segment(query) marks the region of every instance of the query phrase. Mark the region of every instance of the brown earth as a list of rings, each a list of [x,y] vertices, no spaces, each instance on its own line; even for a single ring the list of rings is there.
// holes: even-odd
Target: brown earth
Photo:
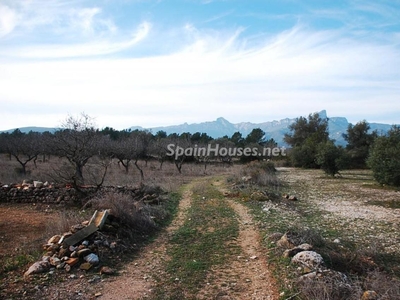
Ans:
[[[42,244],[43,240],[42,239],[45,235],[48,224],[50,224],[55,220],[57,216],[56,212],[46,207],[38,206],[30,204],[4,204],[3,202],[0,206],[0,238],[1,242],[0,253],[0,258],[4,257],[8,255],[17,253],[19,249],[26,248],[26,246],[34,247]]]
[[[363,237],[380,240],[388,252],[398,252],[399,209],[386,208],[386,204],[397,203],[399,192],[392,190],[372,188],[373,182],[369,171],[355,175],[351,172],[344,174],[344,179],[333,179],[322,176],[314,171],[281,168],[279,177],[290,184],[292,193],[299,197],[301,202],[314,206],[325,212],[322,220],[338,226],[348,228],[348,235],[353,235],[357,242],[363,242]],[[36,299],[39,293],[42,299],[95,299],[96,292],[99,299],[130,299],[151,298],[153,289],[159,277],[168,276],[164,269],[165,262],[168,258],[167,254],[168,241],[172,233],[181,226],[185,218],[185,211],[189,207],[192,198],[189,184],[180,203],[178,213],[171,225],[163,230],[154,241],[143,248],[132,261],[128,262],[118,275],[113,277],[101,277],[92,273],[79,273],[77,278],[69,279],[67,274],[59,283],[53,285],[39,284],[40,293],[31,292],[32,297],[17,297],[9,299]],[[210,294],[215,299],[278,299],[278,294],[268,268],[268,259],[262,246],[258,231],[246,207],[233,199],[225,198],[226,202],[236,212],[240,230],[238,239],[231,242],[240,245],[241,252],[236,259],[224,266],[219,266],[211,271],[208,280],[198,294],[198,299],[210,299]],[[2,204],[0,206],[0,237],[2,244],[0,248],[0,259],[14,255],[19,247],[37,247],[50,237],[44,235],[49,223],[55,220],[57,214],[46,207],[38,208],[32,205]],[[2,289],[13,288],[23,293],[24,289],[33,287],[22,280],[21,275],[28,265],[24,269],[10,274],[13,285],[0,284],[0,299]],[[223,182],[217,181],[213,183],[224,193]],[[297,216],[292,216],[294,223]]]

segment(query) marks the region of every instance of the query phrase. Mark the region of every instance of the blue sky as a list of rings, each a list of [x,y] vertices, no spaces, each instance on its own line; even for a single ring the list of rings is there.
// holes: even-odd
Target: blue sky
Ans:
[[[26,126],[58,127],[69,114],[75,115],[84,112],[95,118],[98,127],[110,126],[119,129],[137,125],[149,127],[214,120],[221,116],[234,123],[245,121],[256,123],[300,116],[326,109],[329,116],[345,116],[353,123],[365,119],[371,122],[400,124],[400,0],[368,1],[307,1],[289,0],[241,1],[187,0],[183,1],[109,0],[86,1],[82,0],[0,0],[0,130]]]

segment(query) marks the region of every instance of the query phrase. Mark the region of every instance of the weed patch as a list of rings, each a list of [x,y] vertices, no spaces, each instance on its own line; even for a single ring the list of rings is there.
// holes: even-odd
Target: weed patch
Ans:
[[[221,265],[227,262],[230,257],[239,251],[238,247],[230,245],[228,248],[227,243],[238,236],[239,228],[233,209],[228,206],[219,191],[207,181],[202,181],[192,188],[193,193],[191,206],[188,210],[185,222],[173,235],[170,240],[171,246],[168,252],[171,259],[169,261],[166,268],[170,278],[166,280],[162,280],[163,284],[159,285],[155,294],[155,298],[159,299],[194,298],[196,293],[204,283],[208,273],[213,266]]]

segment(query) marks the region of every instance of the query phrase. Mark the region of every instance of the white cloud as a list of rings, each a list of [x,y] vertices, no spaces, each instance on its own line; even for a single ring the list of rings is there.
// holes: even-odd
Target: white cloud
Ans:
[[[7,35],[8,34],[13,31],[17,23],[17,14],[12,9],[7,6],[3,5],[0,4],[0,38]]]
[[[99,40],[94,40],[90,42],[78,44],[59,44],[53,45],[53,44],[34,46],[17,47],[7,50],[0,50],[0,54],[10,57],[25,58],[40,58],[45,59],[64,58],[88,56],[95,56],[108,54],[118,52],[130,48],[146,38],[151,28],[151,24],[147,22],[142,22],[129,39],[118,41],[105,39]]]
[[[349,32],[348,28],[333,30],[316,30],[304,25],[299,25],[274,35],[260,35],[257,46],[248,46],[245,28],[239,28],[230,32],[199,29],[190,23],[179,29],[183,38],[175,44],[174,50],[170,54],[117,57],[118,52],[129,49],[140,49],[150,39],[152,45],[172,44],[169,39],[151,31],[152,25],[148,22],[142,22],[136,29],[132,37],[124,37],[111,20],[105,18],[100,9],[86,8],[71,13],[68,29],[72,31],[79,27],[88,36],[100,34],[101,38],[88,38],[89,42],[44,44],[32,45],[0,49],[0,54],[13,58],[0,62],[0,99],[2,106],[0,129],[13,126],[2,126],[3,122],[15,122],[9,116],[19,113],[31,117],[19,118],[18,124],[26,121],[25,125],[56,126],[55,117],[84,111],[96,117],[99,126],[112,126],[120,129],[135,125],[152,126],[209,120],[222,116],[233,122],[247,121],[258,122],[308,114],[326,108],[330,116],[344,116],[355,119],[383,116],[394,111],[400,112],[400,52],[397,39],[383,38],[378,41],[366,33]],[[115,54],[104,59],[103,54]]]

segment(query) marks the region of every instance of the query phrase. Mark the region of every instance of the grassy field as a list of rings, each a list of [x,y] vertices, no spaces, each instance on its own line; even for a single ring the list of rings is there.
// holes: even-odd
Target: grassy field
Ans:
[[[145,269],[155,281],[151,284],[152,299],[207,299],[228,296],[234,299],[240,299],[256,278],[248,279],[240,270],[249,270],[251,261],[243,260],[243,251],[241,244],[245,230],[232,201],[252,212],[255,228],[261,237],[262,255],[267,261],[281,294],[280,299],[359,299],[364,291],[373,290],[379,295],[379,299],[400,299],[400,217],[398,189],[377,185],[369,170],[354,170],[341,172],[341,177],[328,177],[320,170],[306,170],[280,167],[274,176],[265,163],[233,166],[211,165],[205,170],[203,165],[184,164],[181,175],[172,163],[165,163],[160,171],[158,161],[141,162],[145,177],[144,184],[160,186],[170,194],[171,200],[165,208],[171,216],[162,225],[168,229],[161,241],[155,235],[148,235],[147,240],[133,255],[125,257],[118,267],[140,261],[147,246],[156,241],[164,245],[154,245],[158,252],[146,254],[145,261],[158,255],[162,258],[152,270]],[[64,209],[55,205],[22,205],[0,203],[0,234],[3,242],[1,252],[1,277],[11,284],[6,286],[4,281],[0,288],[7,291],[8,296],[18,298],[23,290],[42,281],[25,282],[20,278],[25,269],[41,255],[40,246],[49,236],[89,216],[91,212],[83,212],[81,208]],[[339,282],[334,278],[329,281],[316,281],[299,284],[297,279],[307,271],[291,263],[290,259],[282,256],[283,251],[272,236],[287,233],[295,237],[299,243],[309,243],[324,259],[327,268],[341,272],[347,276],[348,280],[344,288],[338,288]],[[0,181],[4,184],[20,182],[25,179],[52,181],[52,165],[64,163],[57,158],[29,165],[29,174],[23,175],[17,173],[18,164],[4,156],[0,161]],[[133,166],[128,173],[115,162],[111,166],[104,185],[118,185],[135,186],[140,184],[140,174]],[[82,283],[88,293],[103,286],[92,286]],[[299,201],[288,201],[282,194],[294,195]],[[8,235],[10,226],[14,231],[15,239]],[[178,211],[178,201],[187,205]],[[175,215],[174,226],[167,226]],[[14,295],[9,288],[17,290]],[[149,284],[146,278],[144,287]]]

